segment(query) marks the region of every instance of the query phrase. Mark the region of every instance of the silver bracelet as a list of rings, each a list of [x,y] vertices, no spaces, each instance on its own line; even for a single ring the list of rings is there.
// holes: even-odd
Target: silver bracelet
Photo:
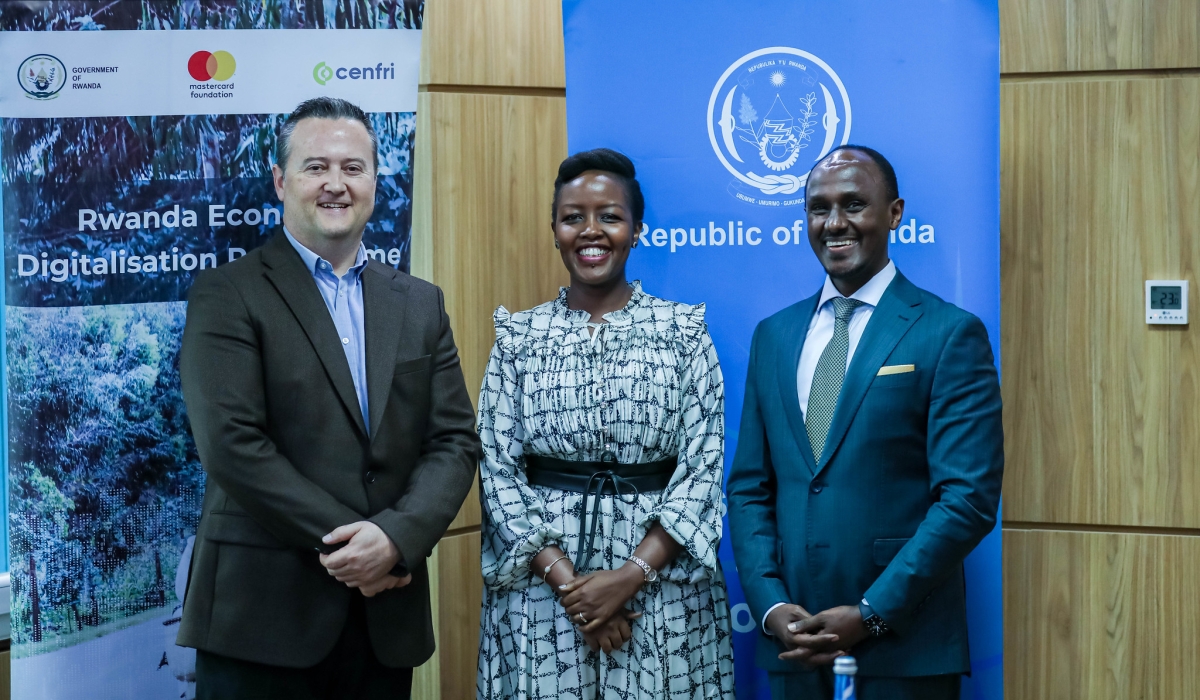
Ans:
[[[543,575],[543,580],[545,580],[549,573],[552,568],[560,561],[565,560],[563,559],[569,560],[569,557],[566,555],[562,555],[553,561],[547,566],[544,568]]]

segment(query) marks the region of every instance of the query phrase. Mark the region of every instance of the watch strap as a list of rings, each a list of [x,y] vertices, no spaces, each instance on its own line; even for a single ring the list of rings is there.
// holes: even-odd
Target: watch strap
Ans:
[[[655,581],[657,578],[657,571],[651,567],[643,560],[635,555],[631,555],[627,559],[634,563],[642,569],[644,573],[644,581],[649,582]]]
[[[867,600],[863,598],[858,606],[865,626],[869,634],[873,637],[880,637],[885,635],[891,631],[886,622],[878,614],[874,612]]]

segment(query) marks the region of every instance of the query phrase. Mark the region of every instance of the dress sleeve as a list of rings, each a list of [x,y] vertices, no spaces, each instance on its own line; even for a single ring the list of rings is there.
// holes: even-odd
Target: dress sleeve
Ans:
[[[491,352],[479,398],[478,429],[483,449],[480,469],[483,522],[481,567],[485,584],[491,588],[522,588],[530,584],[530,565],[534,556],[544,548],[561,540],[564,534],[543,522],[544,505],[540,497],[525,481],[523,449],[522,400],[516,365],[519,336],[508,313],[501,307],[495,314],[497,341]]]
[[[681,328],[684,373],[681,379],[682,394],[678,467],[657,509],[646,520],[657,520],[676,541],[682,544],[687,552],[708,570],[715,570],[725,508],[722,493],[724,442],[724,391],[723,378],[714,346],[703,320],[704,306],[700,305],[691,309],[678,320]]]

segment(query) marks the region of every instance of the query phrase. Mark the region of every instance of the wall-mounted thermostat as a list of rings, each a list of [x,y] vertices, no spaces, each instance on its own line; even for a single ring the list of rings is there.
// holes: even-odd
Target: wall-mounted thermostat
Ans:
[[[1165,324],[1184,325],[1188,323],[1188,280],[1147,280],[1145,284],[1146,310],[1146,323],[1151,324]]]

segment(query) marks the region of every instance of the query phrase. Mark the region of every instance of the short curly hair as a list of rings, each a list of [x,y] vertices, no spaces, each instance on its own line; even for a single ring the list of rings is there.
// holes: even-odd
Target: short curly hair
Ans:
[[[563,185],[577,178],[585,172],[592,170],[604,172],[613,176],[621,182],[626,190],[627,201],[635,224],[643,220],[645,205],[643,194],[636,178],[636,170],[634,164],[626,155],[608,148],[599,148],[571,155],[560,164],[557,177],[554,184],[554,195],[552,209],[552,220],[556,219],[561,189]]]

